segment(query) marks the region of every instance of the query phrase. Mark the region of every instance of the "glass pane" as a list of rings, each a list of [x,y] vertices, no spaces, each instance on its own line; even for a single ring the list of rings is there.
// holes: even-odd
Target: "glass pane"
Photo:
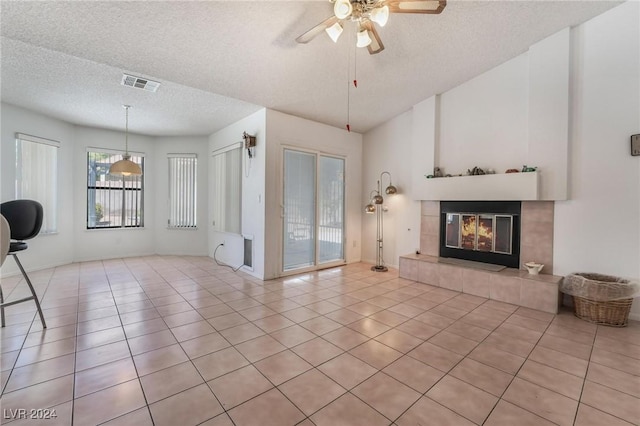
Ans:
[[[344,159],[321,156],[319,162],[318,208],[318,218],[319,263],[322,263],[344,259],[344,164]]]
[[[495,251],[500,253],[511,254],[512,252],[511,243],[512,245],[512,230],[513,216],[506,216],[496,215],[496,228],[495,247]]]
[[[314,265],[315,261],[315,188],[316,162],[315,155],[285,149],[284,156],[284,234],[283,267],[285,271]]]
[[[481,251],[485,251],[489,252],[493,250],[493,215],[479,215],[478,219],[477,234],[477,250]]]
[[[130,226],[139,227],[143,226],[143,176],[131,176],[125,177],[112,175],[108,173],[110,165],[122,158],[122,154],[117,154],[94,152],[88,152],[87,187],[87,228],[100,228]],[[144,156],[132,156],[131,160],[140,165],[144,172]]]
[[[461,243],[463,249],[475,250],[476,246],[475,242],[476,240],[476,215],[468,215],[462,214],[462,230]]]
[[[447,213],[446,226],[446,246],[449,247],[458,248],[460,245],[460,215],[458,214]]]

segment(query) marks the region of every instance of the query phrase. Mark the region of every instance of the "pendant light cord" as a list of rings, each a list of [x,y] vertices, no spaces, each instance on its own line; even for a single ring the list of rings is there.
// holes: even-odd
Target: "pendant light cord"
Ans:
[[[125,155],[128,155],[128,113],[130,106],[131,105],[125,105],[126,116],[125,133]]]

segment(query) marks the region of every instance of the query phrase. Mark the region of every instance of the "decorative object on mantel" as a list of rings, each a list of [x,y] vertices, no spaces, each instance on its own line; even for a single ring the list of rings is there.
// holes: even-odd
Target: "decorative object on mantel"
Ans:
[[[476,166],[472,168],[474,169],[468,169],[467,171],[467,175],[484,175],[486,174],[484,170]]]
[[[377,182],[377,189],[370,192],[370,200],[369,204],[365,206],[365,213],[370,214],[376,213],[377,224],[376,233],[376,265],[370,268],[372,271],[379,272],[385,272],[389,269],[384,265],[383,254],[383,213],[384,209],[383,205],[384,199],[381,193],[381,182],[385,173],[389,178],[389,184],[385,190],[385,194],[390,195],[396,194],[398,192],[396,187],[392,183],[391,174],[387,171],[385,171],[380,174],[380,178]]]
[[[506,170],[505,174],[506,173],[508,174],[511,173],[519,173],[519,170],[517,169],[512,169],[514,168]]]
[[[539,264],[535,262],[526,262],[528,263],[524,263],[524,265],[528,271],[529,275],[538,275],[542,270],[544,266],[544,264]]]
[[[640,283],[627,279],[595,273],[574,273],[565,277],[560,285],[560,292],[573,296],[574,314],[579,318],[597,324],[620,327],[626,326],[628,322],[628,317],[634,297],[640,295]]]
[[[523,165],[522,172],[535,172],[537,169],[537,167],[530,167],[526,165]]]

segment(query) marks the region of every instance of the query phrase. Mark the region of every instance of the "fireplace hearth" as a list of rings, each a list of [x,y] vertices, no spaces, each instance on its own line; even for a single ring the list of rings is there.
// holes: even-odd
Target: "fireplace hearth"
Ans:
[[[510,201],[452,201],[440,203],[440,256],[445,257],[469,260],[518,268],[520,259],[520,223],[521,203]]]

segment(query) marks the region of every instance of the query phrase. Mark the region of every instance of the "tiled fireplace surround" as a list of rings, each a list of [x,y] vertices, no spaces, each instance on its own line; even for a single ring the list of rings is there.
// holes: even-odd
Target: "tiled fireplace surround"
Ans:
[[[400,257],[399,265],[401,277],[432,285],[530,308],[552,313],[557,313],[560,300],[558,287],[561,277],[553,276],[553,233],[554,201],[523,201],[521,209],[521,229],[520,256],[521,264],[531,261],[544,264],[544,269],[540,275],[530,275],[522,265],[520,270],[508,268],[499,272],[492,272],[439,262],[440,220],[440,201],[422,201],[421,216],[420,254],[411,254]]]

